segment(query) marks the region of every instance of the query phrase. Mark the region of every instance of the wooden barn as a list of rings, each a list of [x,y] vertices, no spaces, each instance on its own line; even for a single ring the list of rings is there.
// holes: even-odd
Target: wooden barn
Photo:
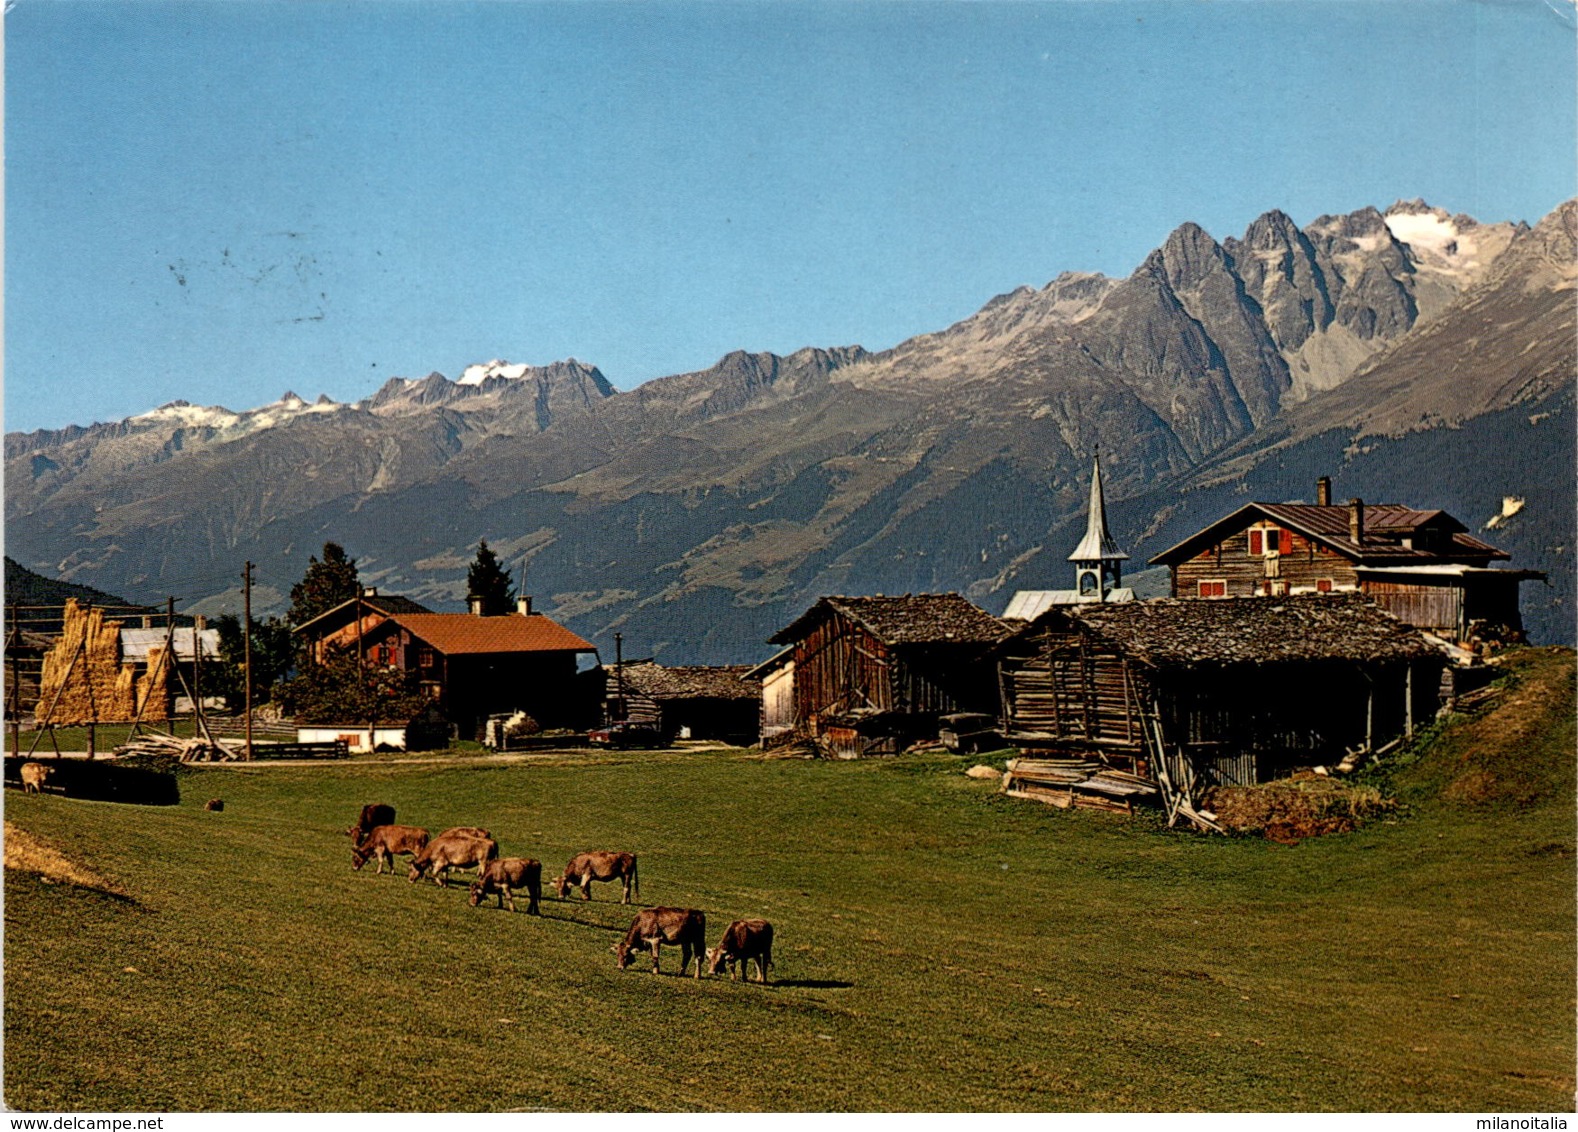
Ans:
[[[997,696],[989,650],[1009,634],[1005,625],[956,593],[824,597],[798,619],[771,638],[771,643],[792,647],[793,734],[809,738],[839,757],[894,753],[910,743],[938,736],[938,717],[957,712],[995,712]]]
[[[612,666],[606,670],[605,713],[609,722],[621,720],[654,728],[667,743],[679,738],[718,740],[745,747],[757,742],[762,684],[748,677],[750,666],[661,666],[649,660]]]
[[[1316,504],[1251,502],[1152,558],[1150,563],[1169,567],[1172,598],[1215,598],[1257,595],[1274,597],[1319,592],[1362,592],[1402,620],[1457,642],[1480,636],[1520,639],[1519,583],[1545,576],[1535,571],[1493,568],[1490,563],[1509,559],[1509,554],[1472,536],[1462,522],[1442,510],[1421,510],[1394,504],[1366,505],[1360,498],[1333,505],[1329,477],[1317,481]]]
[[[1357,593],[1205,602],[1168,599],[1054,608],[1021,628],[998,648],[1002,711],[1008,740],[1031,754],[1081,757],[1156,781],[1170,805],[1212,785],[1247,785],[1287,776],[1297,768],[1339,763],[1352,753],[1375,750],[1434,716],[1444,656],[1416,632]]]

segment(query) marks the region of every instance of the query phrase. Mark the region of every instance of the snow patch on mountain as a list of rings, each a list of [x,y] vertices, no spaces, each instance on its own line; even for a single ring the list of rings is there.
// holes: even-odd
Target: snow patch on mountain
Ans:
[[[534,367],[523,363],[519,364],[511,363],[501,359],[496,359],[485,363],[473,364],[465,368],[457,382],[460,385],[480,385],[485,381],[492,378],[503,378],[513,380],[518,380],[526,376]]]
[[[1514,226],[1506,223],[1482,224],[1466,216],[1452,216],[1442,209],[1429,207],[1418,201],[1395,203],[1384,215],[1385,224],[1395,239],[1408,245],[1417,268],[1448,278],[1458,288],[1474,281],[1488,264],[1505,250],[1514,233]]]
[[[179,428],[212,429],[226,434],[251,432],[274,426],[301,415],[330,413],[346,407],[324,397],[310,404],[293,392],[287,392],[276,402],[239,413],[220,406],[199,406],[182,400],[172,401],[158,408],[129,418],[131,422],[149,426],[171,426]]]
[[[226,429],[233,426],[240,420],[240,415],[222,407],[209,407],[193,405],[183,400],[176,400],[144,413],[131,417],[130,421],[152,425],[173,423],[181,427]]]
[[[1384,220],[1395,238],[1418,250],[1431,251],[1445,256],[1456,255],[1462,234],[1449,215],[1442,209],[1423,213],[1403,213],[1389,212]]]

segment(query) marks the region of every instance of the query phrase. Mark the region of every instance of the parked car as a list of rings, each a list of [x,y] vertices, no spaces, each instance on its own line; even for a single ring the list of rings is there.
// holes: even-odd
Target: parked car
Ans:
[[[978,713],[958,713],[941,717],[940,721],[939,738],[947,750],[960,754],[972,754],[1001,747],[1004,741],[995,717]]]
[[[590,732],[587,740],[592,746],[621,749],[644,748],[656,748],[665,746],[662,736],[658,730],[649,724],[633,721],[620,721]]]

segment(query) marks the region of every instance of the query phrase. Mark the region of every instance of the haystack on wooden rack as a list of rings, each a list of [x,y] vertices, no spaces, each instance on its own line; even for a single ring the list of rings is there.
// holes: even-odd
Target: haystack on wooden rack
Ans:
[[[36,646],[36,691],[28,699],[37,730],[27,753],[33,754],[46,734],[57,756],[60,752],[56,728],[64,726],[84,726],[89,757],[94,756],[96,728],[100,724],[130,722],[133,741],[150,724],[173,725],[176,690],[183,691],[192,703],[194,730],[204,736],[211,750],[220,748],[208,731],[196,685],[204,651],[214,657],[215,645],[200,628],[175,628],[174,598],[168,600],[162,629],[151,625],[154,615],[145,607],[113,607],[120,617],[105,616],[111,609],[68,598],[62,606],[8,608],[7,655],[26,653],[19,645],[27,639],[20,627],[26,616],[59,632]],[[19,751],[23,685],[19,672],[8,688],[7,712],[12,729],[12,749]],[[191,682],[176,659],[190,661]],[[124,623],[136,617],[142,626],[128,631]]]
[[[168,671],[165,648],[150,650],[147,672],[140,677],[135,666],[122,662],[120,640],[123,621],[105,619],[104,612],[69,599],[64,606],[62,632],[43,660],[37,716],[39,722],[67,725],[134,720],[139,717],[158,722],[169,718]]]
[[[1173,825],[1181,821],[1208,830],[1215,825],[1197,802],[1205,787],[1250,784],[1286,776],[1298,767],[1337,762],[1355,750],[1369,752],[1432,716],[1443,656],[1418,633],[1356,594],[1208,600],[1166,600],[1053,608],[1021,628],[999,648],[999,675],[1007,739],[1034,758],[1081,758],[1153,783]]]

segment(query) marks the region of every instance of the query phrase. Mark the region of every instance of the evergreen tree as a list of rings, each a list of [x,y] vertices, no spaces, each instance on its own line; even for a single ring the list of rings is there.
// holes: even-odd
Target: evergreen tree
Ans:
[[[355,561],[348,557],[340,545],[331,541],[324,544],[322,561],[312,555],[303,580],[291,588],[291,605],[285,620],[292,626],[298,627],[332,608],[358,596],[360,584]]]
[[[509,571],[500,567],[497,557],[484,540],[480,541],[476,556],[468,571],[468,597],[480,597],[482,601],[482,613],[489,616],[505,614],[513,610],[515,599],[515,588]]]
[[[252,621],[251,658],[253,701],[255,706],[269,700],[277,683],[284,679],[291,667],[293,644],[290,626],[274,616],[264,621]],[[203,695],[223,695],[229,710],[236,712],[244,711],[245,701],[244,672],[245,651],[240,620],[237,615],[225,614],[214,619],[212,626],[219,635],[219,658],[212,668],[204,668]]]
[[[358,664],[353,649],[334,649],[322,664],[311,665],[295,678],[281,685],[279,699],[284,710],[309,723],[332,724],[405,724],[432,701],[420,692],[416,673],[404,673],[394,666]]]

